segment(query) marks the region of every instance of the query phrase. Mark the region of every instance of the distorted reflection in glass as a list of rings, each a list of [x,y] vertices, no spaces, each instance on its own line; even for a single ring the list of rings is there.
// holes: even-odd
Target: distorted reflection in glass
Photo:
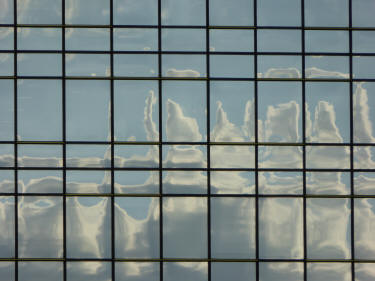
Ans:
[[[260,262],[259,265],[259,277],[261,281],[303,281],[303,263],[289,262]]]
[[[335,143],[350,142],[350,114],[348,114],[350,107],[349,83],[335,82],[325,83],[327,82],[311,82],[306,84],[306,93],[305,118],[306,142],[312,142]]]
[[[339,56],[305,56],[305,77],[311,79],[325,79],[329,78],[334,79],[350,79],[349,70],[349,57]]]
[[[113,3],[114,7],[113,10],[114,24],[129,25],[158,25],[158,11],[157,2],[153,0],[145,0],[141,1],[137,0],[114,0]]]
[[[351,275],[351,263],[307,263],[307,280],[314,281],[328,280],[333,281],[348,281],[352,280]]]
[[[19,53],[17,56],[18,75],[23,76],[61,76],[62,62],[61,54],[33,54]]]
[[[306,26],[320,26],[345,27],[349,25],[348,19],[349,7],[348,0],[333,0],[329,1],[323,0],[305,0],[305,22]]]
[[[111,167],[111,146],[107,145],[86,145],[74,144],[70,144],[66,146],[66,166],[72,168],[107,168]]]
[[[137,197],[123,197],[121,198],[115,198],[115,233],[116,255],[117,258],[159,258],[159,198],[155,197]]]
[[[65,0],[65,20],[66,24],[78,24],[103,25],[110,24],[110,5],[109,1],[93,0]]]
[[[13,140],[14,136],[14,95],[13,91],[14,89],[14,82],[11,80],[0,80],[0,138],[1,141],[8,141]]]
[[[373,67],[375,63],[375,56],[354,56],[353,59],[353,78],[362,79],[374,79],[375,77],[375,71]]]
[[[14,262],[6,262],[2,261],[4,262],[0,262],[0,278],[3,278],[0,280],[14,280],[15,276],[15,267]]]
[[[228,26],[251,26],[254,24],[253,13],[253,0],[236,0],[232,1],[218,0],[210,0],[209,3],[210,12],[210,16],[209,20],[211,25]]]
[[[302,194],[303,188],[303,180],[302,173],[294,172],[258,172],[258,186],[260,194]]]
[[[323,53],[330,52],[335,53],[340,52],[344,53],[349,51],[349,31],[327,30],[305,30],[305,52],[312,52]]]
[[[8,144],[0,144],[0,167],[13,167],[14,165],[14,145]]]
[[[153,54],[119,54],[114,56],[114,75],[117,76],[145,77],[158,77],[158,56]]]
[[[257,44],[257,50],[260,52],[301,52],[301,31],[297,30],[280,29],[276,30],[270,29],[260,29],[257,33],[258,39]]]
[[[243,281],[256,281],[255,270],[255,263],[237,262],[211,262],[211,276],[212,280],[219,281],[226,281],[230,280]]]
[[[341,195],[350,195],[350,173],[342,172],[306,172],[306,192],[309,194],[334,195],[332,194]]]
[[[15,237],[15,212],[14,197],[8,196],[0,196],[0,230],[1,228],[0,235],[0,258],[10,258],[14,257],[15,253],[14,245]],[[2,263],[0,261],[0,266]]]
[[[234,29],[210,29],[209,34],[210,51],[213,52],[217,51],[218,52],[228,51],[237,52],[252,52],[254,48],[254,41],[253,43],[254,32],[253,30],[239,29],[238,30]]]
[[[259,198],[259,254],[260,258],[287,259],[297,259],[303,257],[303,221],[302,198]]]
[[[354,148],[354,168],[357,169],[374,169],[375,167],[375,146],[357,146],[355,147]]]
[[[79,141],[103,141],[110,140],[110,85],[109,81],[91,80],[71,80],[66,82],[66,132],[68,140]]]
[[[66,50],[81,50],[104,51],[109,51],[110,47],[109,41],[110,37],[110,30],[103,28],[66,28],[65,31],[65,38]]]
[[[63,189],[63,175],[62,171],[44,170],[19,170],[18,173],[18,192],[25,193],[62,193]]]
[[[14,29],[10,27],[0,27],[0,50],[10,50],[14,48],[14,36],[13,32]]]
[[[14,177],[14,171],[12,170],[0,170],[0,193],[13,193],[14,191],[15,184]]]
[[[0,76],[13,76],[14,74],[14,55],[10,53],[0,53]]]
[[[347,146],[306,146],[306,168],[340,169],[350,169],[350,148]]]
[[[115,167],[122,168],[128,167],[139,168],[157,168],[159,164],[159,147],[156,145],[115,145],[115,157],[114,161]]]
[[[316,259],[349,259],[351,255],[351,239],[350,220],[351,216],[350,207],[350,202],[348,199],[328,198],[313,198],[311,199],[307,199],[306,215],[307,223],[307,258]]]
[[[198,145],[165,145],[163,148],[163,167],[168,168],[205,168],[207,165],[207,150],[206,146]]]
[[[112,281],[111,274],[111,262],[100,262],[90,261],[88,262],[67,262],[67,280],[70,281]]]
[[[163,173],[163,193],[180,194],[202,194],[207,193],[207,173],[200,171],[167,171]]]
[[[20,27],[22,28],[17,28],[17,46],[19,50],[62,50],[62,30],[57,28],[40,28],[34,27],[30,28],[24,27]]]
[[[369,259],[373,260],[375,256],[375,239],[374,235],[375,229],[375,199],[371,198],[365,198],[361,199],[357,198],[359,199],[354,199],[354,231],[354,235],[355,239],[354,243],[355,247],[355,259]]]
[[[353,31],[352,35],[353,37],[353,52],[360,53],[373,53],[373,47],[375,44],[375,32],[373,31],[368,30],[365,30],[361,31]]]
[[[198,81],[166,81],[162,83],[163,103],[163,134],[162,136],[164,141],[183,142],[197,142],[206,140],[206,83]]]
[[[66,201],[66,237],[67,257],[72,258],[111,258],[111,211],[110,199],[105,197],[68,197]]]
[[[371,281],[375,279],[375,269],[374,264],[370,263],[355,263],[355,271],[356,281]]]
[[[250,78],[254,77],[254,60],[253,56],[246,55],[210,55],[210,77],[231,78]]]
[[[61,0],[42,0],[34,1],[20,0],[16,0],[17,6],[17,23],[20,24],[61,24],[62,18],[62,9]]]
[[[63,263],[61,262],[47,261],[49,262],[41,262],[37,261],[37,262],[31,261],[33,262],[18,262],[18,281],[36,281],[45,280],[47,275],[49,280],[59,281],[63,281]]]
[[[74,76],[95,77],[97,76],[102,77],[107,77],[111,75],[110,66],[110,56],[107,54],[87,54],[73,53],[65,54],[66,74],[68,76]]]
[[[301,78],[302,74],[302,60],[301,56],[294,56],[282,55],[284,56],[276,55],[258,55],[258,70],[257,77],[260,78]]]
[[[270,145],[272,146],[259,146],[258,151],[258,167],[261,168],[298,168],[302,168],[302,147],[298,146],[276,146]]]
[[[359,82],[358,83],[354,83],[353,88],[353,134],[354,142],[362,143],[374,143],[375,139],[374,135],[375,129],[375,83]]]
[[[210,159],[212,168],[255,168],[255,151],[253,146],[237,145],[212,145],[210,148]]]
[[[163,255],[167,258],[207,258],[207,199],[198,197],[168,197],[163,199]],[[177,280],[172,278],[171,280]]]
[[[163,51],[206,51],[206,31],[203,29],[162,29],[162,45]]]
[[[271,0],[263,0],[257,2],[257,25],[266,26],[299,26],[301,23],[301,11],[300,13],[301,5],[301,1],[297,0],[275,1]]]
[[[163,265],[163,281],[174,281],[178,280],[191,281],[208,281],[208,266],[206,262],[165,262]]]
[[[148,194],[155,194],[159,192],[159,172],[155,171],[115,171],[115,192],[125,194],[143,193]]]
[[[199,0],[182,0],[178,1],[170,0],[161,0],[161,19],[162,25],[206,25],[206,5],[205,1]]]
[[[110,171],[66,171],[66,192],[69,193],[111,193],[111,175]]]
[[[358,172],[354,173],[354,192],[355,194],[366,195],[375,195],[375,173],[373,172]]]
[[[162,75],[166,77],[190,77],[188,78],[207,77],[206,68],[206,56],[204,55],[174,54],[167,54],[162,56]]]
[[[254,172],[227,171],[211,171],[210,175],[211,189],[211,194],[253,194],[255,191],[255,177]]]
[[[119,51],[158,51],[158,29],[154,28],[155,29],[147,28],[115,28],[113,32],[113,38],[114,50]],[[132,1],[138,1],[134,0]]]
[[[115,265],[115,272],[116,280],[121,281],[160,281],[160,264],[157,262],[117,262]]]
[[[252,198],[216,198],[211,198],[211,254],[213,258],[242,259],[255,258],[255,200]]]
[[[50,196],[46,197],[36,196],[23,196],[18,199],[18,237],[19,257],[37,258],[55,258],[62,257],[63,253],[63,202],[62,197],[56,197]]]
[[[56,145],[52,144],[44,145],[38,145],[28,144],[26,145],[18,145],[18,159],[17,159],[19,167],[62,167],[62,145]]]
[[[62,84],[60,80],[36,80],[29,79],[25,80],[17,80],[17,107],[18,119],[17,126],[18,140],[47,141],[57,141],[62,139],[62,106],[61,102],[62,96]]]

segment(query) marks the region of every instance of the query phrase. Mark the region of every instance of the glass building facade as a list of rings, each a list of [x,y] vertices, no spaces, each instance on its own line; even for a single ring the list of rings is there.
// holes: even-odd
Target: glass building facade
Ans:
[[[28,0],[0,0],[0,281],[332,281],[374,281],[375,275],[375,2],[371,0]]]

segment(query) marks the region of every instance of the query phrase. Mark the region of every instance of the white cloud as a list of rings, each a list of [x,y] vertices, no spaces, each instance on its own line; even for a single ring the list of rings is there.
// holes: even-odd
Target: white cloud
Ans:
[[[171,68],[167,70],[166,75],[168,77],[200,77],[200,73],[198,71],[190,69],[179,70],[172,68]]]

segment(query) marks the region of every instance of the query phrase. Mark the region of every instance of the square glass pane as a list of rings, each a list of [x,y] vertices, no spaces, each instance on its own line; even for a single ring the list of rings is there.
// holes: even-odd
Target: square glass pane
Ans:
[[[66,145],[66,163],[67,167],[86,168],[107,168],[111,167],[111,149],[110,145]]]
[[[153,54],[120,54],[118,55],[114,55],[114,75],[117,76],[143,77],[158,77],[158,56]]]
[[[110,198],[104,197],[67,197],[66,202],[66,234],[67,238],[66,242],[67,252],[67,258],[111,258],[111,203]]]
[[[13,31],[14,29],[10,27],[0,27],[0,50],[12,50],[14,47],[14,36]],[[1,15],[0,17],[1,19]]]
[[[373,263],[356,263],[355,266],[355,271],[356,281],[371,281],[375,279],[375,267]]]
[[[298,259],[303,258],[303,205],[302,198],[259,198],[259,254],[260,258],[273,259]]]
[[[163,168],[203,168],[207,167],[207,150],[206,146],[192,145],[165,145],[163,148]]]
[[[65,18],[66,24],[82,24],[101,25],[105,25],[110,24],[110,1],[106,0],[66,0],[65,3],[65,11],[66,15]]]
[[[349,195],[351,191],[350,189],[351,181],[350,177],[350,173],[340,172],[306,172],[306,190],[308,194],[333,195]]]
[[[110,30],[103,28],[66,28],[65,31],[65,38],[66,50],[82,50],[103,51],[109,51],[110,47]]]
[[[254,172],[227,171],[211,171],[210,175],[211,187],[211,193],[214,194],[254,194],[255,190],[255,177]]]
[[[136,168],[158,168],[159,164],[159,147],[156,145],[116,145],[114,149],[115,157],[114,162],[115,168],[123,168],[127,167]]]
[[[351,255],[351,238],[350,221],[351,221],[350,200],[346,199],[330,198],[308,199],[306,204],[307,244],[307,258],[314,259],[349,259]]]
[[[272,29],[261,29],[257,31],[258,40],[257,43],[257,50],[260,52],[301,52],[301,31],[297,30],[284,30],[280,29],[276,30]]]
[[[303,281],[304,279],[303,275],[304,271],[303,267],[303,263],[287,262],[288,263],[278,262],[260,262],[259,265],[259,272],[260,280],[265,281]]]
[[[305,30],[305,51],[308,52],[335,52],[333,53],[342,52],[349,52],[349,31],[325,30]]]
[[[24,196],[18,198],[18,256],[24,258],[58,258],[63,256],[63,198],[55,196]]]
[[[350,169],[350,148],[347,146],[306,146],[306,168],[331,169]]]
[[[14,14],[13,7],[14,0],[2,0],[1,5],[2,8],[0,12],[0,24],[13,24],[14,22],[13,16]]]
[[[206,77],[207,73],[206,72],[206,55],[162,55],[162,75],[168,77]]]
[[[122,194],[155,194],[159,193],[159,172],[153,171],[115,171],[115,192]]]
[[[256,281],[256,274],[255,263],[237,262],[211,262],[211,280],[218,281],[226,281],[230,280],[243,281]]]
[[[107,77],[111,75],[110,66],[110,56],[107,54],[65,54],[66,70],[66,76],[86,76],[97,77],[95,76]]]
[[[107,281],[111,280],[111,262],[95,262],[92,261],[88,262],[67,262],[67,281],[75,281],[77,280],[82,281]]]
[[[163,267],[163,281],[174,281],[178,280],[195,281],[208,281],[208,266],[206,262],[164,262]]]
[[[9,141],[14,139],[14,85],[14,81],[10,80],[0,80],[0,141]]]
[[[354,243],[355,247],[355,259],[369,259],[374,260],[375,254],[375,238],[374,234],[375,230],[375,199],[371,198],[354,199],[354,235],[355,239]]]
[[[36,0],[31,1],[17,0],[17,23],[20,24],[61,24],[62,20],[62,5],[61,0],[40,0],[34,1]]]
[[[117,281],[160,281],[160,262],[117,262],[115,265],[115,277]]]
[[[13,76],[14,74],[14,55],[10,53],[0,53],[0,76]]]
[[[163,193],[178,194],[202,194],[207,193],[207,173],[200,171],[167,171],[163,173]]]
[[[14,145],[10,144],[0,144],[0,167],[13,167],[14,165]]]
[[[153,0],[145,0],[141,1],[137,0],[114,0],[113,2],[114,6],[113,10],[114,24],[129,25],[158,25],[158,2]]]
[[[350,75],[349,74],[349,57],[339,56],[305,56],[305,77],[311,79],[317,78],[318,79],[349,79]]]
[[[373,172],[356,172],[358,173],[354,173],[354,192],[355,194],[364,195],[375,195],[375,173]]]
[[[26,145],[18,145],[18,166],[21,167],[62,167],[62,145],[36,145],[28,144]]]
[[[114,50],[119,51],[158,51],[158,29],[140,28],[115,28],[113,32],[113,38]],[[133,0],[136,1],[141,2],[137,0]]]
[[[258,162],[259,168],[287,168],[302,169],[302,147],[296,146],[258,146]]]
[[[374,79],[375,77],[375,71],[373,65],[374,67],[375,61],[375,56],[354,56],[353,59],[353,78],[360,79]]]
[[[348,26],[349,22],[349,10],[348,12],[349,7],[348,0],[333,0],[329,1],[325,0],[305,0],[305,22],[306,26],[324,26],[322,27],[330,26],[337,27]]]
[[[61,54],[29,54],[23,53],[23,54],[17,54],[18,75],[23,76],[60,76],[62,69],[62,59]]]
[[[375,83],[370,83],[361,82],[353,84],[353,126],[354,127],[353,134],[354,142],[361,143],[374,143],[375,141]]]
[[[350,114],[347,114],[351,111],[350,104],[349,83],[335,82],[308,82],[306,85],[306,103],[305,107],[306,113],[305,117],[306,129],[306,142],[336,143],[349,142],[350,140]]]
[[[13,193],[15,189],[14,190],[15,186],[14,171],[12,170],[0,170],[0,193]]]
[[[235,0],[231,1],[221,0],[210,0],[210,25],[227,26],[252,26],[254,23],[253,14],[253,0]]]
[[[229,198],[231,197],[221,198],[211,198],[211,252],[213,258],[238,259],[249,259],[255,257],[255,202],[254,198]]]
[[[159,240],[159,198],[155,197],[117,197],[115,200],[115,232],[116,258],[159,258]]]
[[[237,52],[252,52],[254,48],[254,41],[253,43],[254,31],[252,30],[245,30],[238,29],[240,30],[230,29],[227,30],[223,29],[210,29],[209,33],[210,47],[210,52],[218,51],[222,52],[226,51]]]
[[[373,13],[375,5],[373,1],[371,0],[353,0],[352,3],[352,8],[353,26],[360,27],[374,27],[375,25],[375,17],[374,19]]]
[[[257,24],[263,26],[301,26],[301,0],[272,1],[274,0],[263,0],[257,2]]]
[[[69,193],[111,193],[111,171],[66,171],[66,192]]]
[[[14,250],[15,240],[15,216],[14,211],[15,207],[14,202],[14,197],[6,196],[0,196],[0,208],[1,212],[0,221],[0,258],[13,258],[15,254],[15,248]],[[3,263],[1,261],[0,265]]]
[[[46,170],[18,170],[18,192],[25,193],[63,193],[63,175],[62,171]]]
[[[374,52],[375,40],[375,32],[373,31],[354,31],[352,32],[353,48],[353,52],[364,53],[372,53]]]
[[[236,145],[212,145],[210,149],[211,151],[210,155],[211,161],[211,167],[214,168],[255,168],[255,153],[254,146],[240,145],[242,146]]]
[[[18,140],[27,141],[57,141],[62,139],[62,115],[62,85],[61,80],[38,80],[29,79],[25,80],[17,80],[18,111],[17,109],[18,117],[17,123],[18,127]]]
[[[210,126],[212,129],[211,133],[211,142],[243,142],[247,141],[250,142],[254,141],[254,86],[253,82],[246,82],[238,81],[234,82],[230,81],[212,81],[210,84]]]
[[[207,199],[198,197],[168,197],[163,199],[163,253],[165,258],[207,258]],[[183,279],[187,280],[189,279],[184,277]],[[170,279],[173,280],[180,280],[178,279]]]
[[[314,281],[328,280],[333,281],[352,281],[351,274],[351,263],[307,263],[307,280]]]
[[[254,77],[254,57],[247,55],[210,55],[210,77],[217,77],[232,78],[230,77],[239,78],[250,78]]]
[[[109,141],[111,136],[110,131],[110,81],[92,80],[70,80],[66,82],[66,129],[67,139],[77,141]]]
[[[163,141],[184,142],[198,142],[206,140],[206,82],[190,81],[164,81],[162,85],[163,103]]]
[[[258,137],[260,141],[271,142],[301,142],[302,124],[301,110],[302,106],[302,84],[298,82],[258,82]]]
[[[258,72],[257,74],[258,78],[301,78],[302,74],[302,56],[289,56],[285,55],[281,56],[271,55],[258,55]]]
[[[161,0],[161,6],[162,8],[161,13],[161,17],[162,25],[206,25],[206,0],[181,0],[177,1],[173,0]]]
[[[258,172],[258,186],[260,194],[303,194],[303,178],[302,173],[294,172]]]
[[[14,280],[15,276],[15,267],[14,262],[1,262],[0,265],[0,280],[4,281],[13,280]]]
[[[62,30],[57,28],[34,28],[36,27],[30,28],[23,27],[21,28],[17,28],[17,46],[19,50],[62,50]]]
[[[114,81],[114,88],[115,93],[114,102],[114,133],[116,141],[159,141],[159,126],[158,85],[158,81]]]
[[[163,51],[206,51],[206,31],[203,29],[168,29],[164,28],[166,29],[162,29],[162,43]]]
[[[46,280],[46,275],[48,280],[63,281],[63,262],[36,262],[18,262],[18,280],[23,281]],[[8,279],[11,280],[13,279]]]

